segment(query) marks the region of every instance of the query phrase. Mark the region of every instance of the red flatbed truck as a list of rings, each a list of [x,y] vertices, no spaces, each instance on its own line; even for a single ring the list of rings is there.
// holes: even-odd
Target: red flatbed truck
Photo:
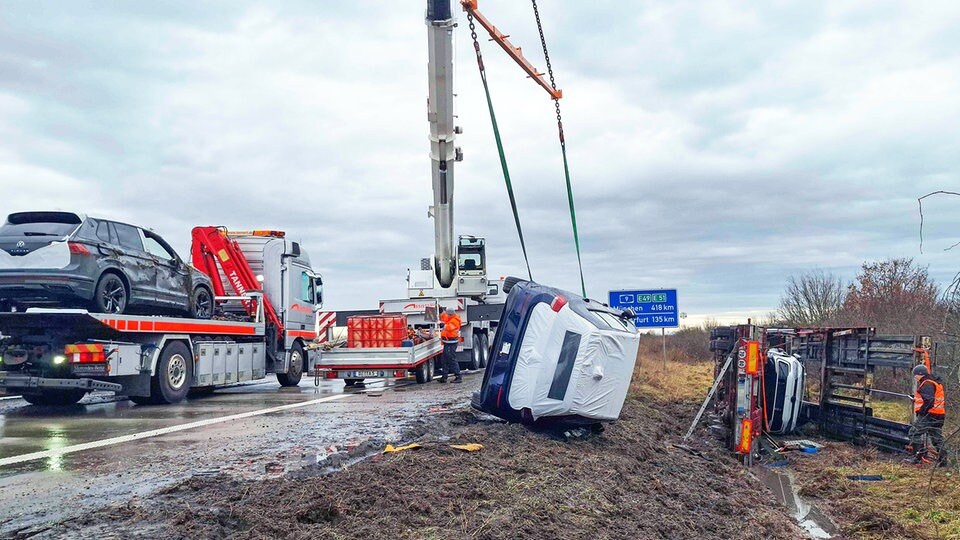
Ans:
[[[196,227],[193,232],[193,264],[212,277],[218,309],[213,321],[172,317],[89,313],[84,310],[32,309],[23,313],[0,313],[0,389],[19,394],[32,404],[65,405],[76,403],[89,391],[113,391],[139,403],[172,403],[185,399],[190,391],[201,391],[275,374],[282,386],[297,386],[305,370],[313,364],[314,351],[307,346],[316,339],[316,312],[322,306],[322,278],[311,269],[308,255],[280,231],[232,233],[221,227]],[[233,290],[234,296],[225,295],[228,288]]]

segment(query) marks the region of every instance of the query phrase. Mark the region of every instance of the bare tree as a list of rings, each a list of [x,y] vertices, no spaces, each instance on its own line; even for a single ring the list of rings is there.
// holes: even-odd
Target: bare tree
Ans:
[[[928,268],[915,265],[910,258],[894,258],[882,262],[864,263],[860,273],[849,289],[841,317],[846,324],[860,326],[874,326],[882,333],[907,334],[935,334],[940,332],[944,321],[944,306],[939,297],[939,288],[929,275]]]
[[[846,288],[840,278],[830,273],[818,269],[796,276],[790,276],[787,281],[787,286],[781,298],[777,313],[778,319],[787,325],[797,327],[826,325],[835,319],[844,303],[846,292]]]

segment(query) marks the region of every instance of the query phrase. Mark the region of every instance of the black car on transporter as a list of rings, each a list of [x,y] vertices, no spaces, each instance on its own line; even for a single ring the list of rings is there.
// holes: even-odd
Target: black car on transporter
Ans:
[[[0,311],[23,310],[30,307],[82,307],[101,313],[140,313],[173,312],[199,318],[210,318],[214,307],[211,281],[208,276],[183,261],[162,237],[152,231],[124,223],[85,216],[77,213],[43,211],[12,213],[0,227]]]

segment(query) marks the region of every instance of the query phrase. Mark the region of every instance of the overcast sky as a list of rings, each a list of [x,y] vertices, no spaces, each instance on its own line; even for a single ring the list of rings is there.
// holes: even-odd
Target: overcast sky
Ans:
[[[960,238],[960,197],[931,198],[925,206],[925,254],[919,254],[917,197],[936,189],[960,190],[960,3],[952,1],[777,2],[541,0],[540,7],[562,104],[589,296],[605,299],[609,289],[676,287],[690,323],[709,315],[733,320],[773,310],[788,275],[817,267],[852,278],[863,261],[913,256],[944,283],[960,270],[960,250],[942,251]],[[328,309],[374,308],[379,299],[403,295],[406,270],[433,253],[433,228],[426,212],[432,200],[428,151],[425,2],[207,1],[20,1],[0,6],[0,213],[33,209],[75,210],[152,227],[187,257],[190,227],[282,228],[302,243],[326,281]],[[575,291],[579,287],[552,102],[498,48],[481,41],[536,280]],[[491,274],[522,275],[524,270],[464,17],[456,39],[458,110],[464,161],[457,167],[456,233],[486,236]],[[483,0],[479,6],[541,69],[545,67],[529,2]]]

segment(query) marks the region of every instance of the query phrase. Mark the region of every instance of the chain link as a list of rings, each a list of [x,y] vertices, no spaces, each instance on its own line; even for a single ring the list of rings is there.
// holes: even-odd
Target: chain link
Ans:
[[[531,0],[534,12],[543,51],[546,65],[551,86],[555,91],[557,88],[548,49],[536,0]],[[559,99],[554,99],[555,105],[556,117],[558,124],[559,136],[561,147],[565,146],[565,139],[563,131],[562,119],[559,102]]]
[[[471,38],[473,42],[481,77],[482,79],[486,79],[485,70],[482,58],[478,37],[476,30],[476,26],[472,12],[468,10],[467,13]]]

